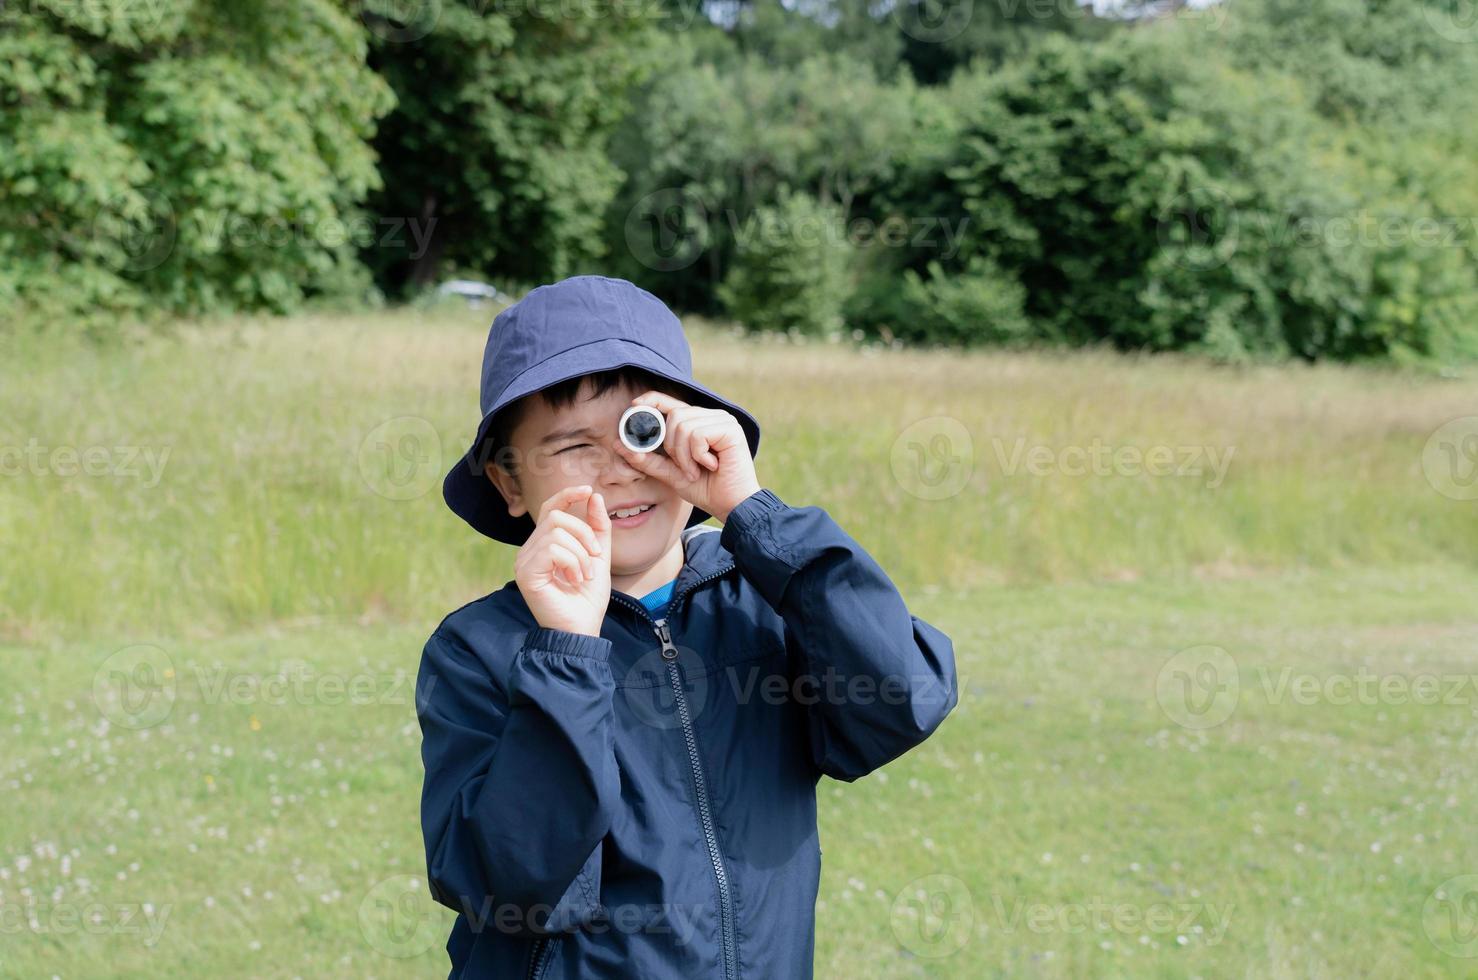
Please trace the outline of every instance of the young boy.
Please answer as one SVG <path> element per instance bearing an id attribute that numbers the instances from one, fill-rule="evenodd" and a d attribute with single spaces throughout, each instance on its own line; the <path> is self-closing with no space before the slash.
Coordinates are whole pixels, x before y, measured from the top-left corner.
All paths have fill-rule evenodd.
<path id="1" fill-rule="evenodd" d="M 431 893 L 458 914 L 448 945 L 452 977 L 792 980 L 812 977 L 814 909 L 820 873 L 815 788 L 820 775 L 854 781 L 926 739 L 958 701 L 952 643 L 943 633 L 909 613 L 898 591 L 873 559 L 819 507 L 792 507 L 756 481 L 759 426 L 750 414 L 693 381 L 689 347 L 677 318 L 656 297 L 622 279 L 580 275 L 538 288 L 493 320 L 480 385 L 483 419 L 471 451 L 446 475 L 444 497 L 477 531 L 518 548 L 514 581 L 446 616 L 424 648 L 417 695 L 425 771 L 422 818 Z M 663 414 L 667 433 L 657 452 L 633 453 L 617 436 L 622 414 L 631 405 L 647 405 Z M 723 528 L 697 526 L 712 515 Z"/>

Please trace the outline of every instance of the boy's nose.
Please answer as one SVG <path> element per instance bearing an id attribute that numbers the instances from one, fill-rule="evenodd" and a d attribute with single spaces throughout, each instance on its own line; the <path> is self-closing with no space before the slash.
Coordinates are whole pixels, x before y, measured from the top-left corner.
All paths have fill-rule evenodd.
<path id="1" fill-rule="evenodd" d="M 644 475 L 641 471 L 636 469 L 612 446 L 608 445 L 605 449 L 603 464 L 603 479 L 615 483 L 627 483 Z"/>

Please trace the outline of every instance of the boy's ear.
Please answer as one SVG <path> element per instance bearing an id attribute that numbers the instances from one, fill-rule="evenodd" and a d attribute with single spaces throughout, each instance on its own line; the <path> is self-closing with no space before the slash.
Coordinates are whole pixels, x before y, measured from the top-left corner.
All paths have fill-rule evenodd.
<path id="1" fill-rule="evenodd" d="M 505 500 L 511 516 L 518 517 L 528 512 L 517 479 L 494 462 L 487 462 L 485 466 L 485 474 Z"/>

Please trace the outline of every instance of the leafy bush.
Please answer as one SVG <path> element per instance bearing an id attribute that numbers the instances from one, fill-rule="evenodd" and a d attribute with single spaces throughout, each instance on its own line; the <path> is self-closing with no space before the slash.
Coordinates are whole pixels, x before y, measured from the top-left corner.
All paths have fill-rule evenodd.
<path id="1" fill-rule="evenodd" d="M 483 0 L 444 0 L 436 4 L 406 4 L 397 0 L 365 0 L 365 17 L 371 25 L 371 65 L 393 87 L 399 103 L 374 140 L 384 181 L 370 204 L 377 214 L 416 232 L 367 246 L 361 254 L 387 290 L 398 295 L 435 283 L 450 273 L 545 281 L 584 271 L 604 271 L 594 263 L 609 250 L 601 231 L 605 213 L 624 176 L 608 153 L 607 140 L 628 109 L 627 89 L 660 67 L 650 31 L 655 9 L 649 5 L 487 3 Z M 392 18 L 410 6 L 426 19 L 399 26 Z"/>
<path id="2" fill-rule="evenodd" d="M 852 246 L 846 238 L 839 208 L 818 203 L 808 193 L 785 192 L 777 204 L 762 206 L 745 221 L 737 237 L 737 254 L 725 280 L 719 287 L 719 297 L 731 315 L 753 329 L 803 332 L 810 334 L 836 334 L 842 327 L 841 312 L 851 285 Z"/>
<path id="3" fill-rule="evenodd" d="M 344 236 L 359 203 L 379 179 L 367 140 L 375 119 L 390 107 L 389 89 L 364 65 L 365 39 L 359 25 L 333 0 L 183 0 L 172 4 L 91 4 L 40 2 L 5 11 L 0 44 L 0 290 L 0 301 L 55 321 L 149 312 L 190 313 L 237 309 L 292 310 L 314 291 L 369 283 L 363 275 L 345 277 L 344 266 L 356 264 Z"/>
<path id="4" fill-rule="evenodd" d="M 938 260 L 929 262 L 927 280 L 911 269 L 904 272 L 903 298 L 907 313 L 897 334 L 904 340 L 968 345 L 984 343 L 1019 345 L 1034 338 L 1033 324 L 1024 311 L 1026 292 L 1019 282 L 989 259 L 976 255 L 960 273 L 946 274 Z"/>
<path id="5" fill-rule="evenodd" d="M 1297 83 L 1273 71 L 1249 75 L 1169 29 L 1140 32 L 1094 46 L 1051 40 L 1008 71 L 957 86 L 957 95 L 970 97 L 951 158 L 943 166 L 950 204 L 971 219 L 963 250 L 937 275 L 958 274 L 976 257 L 991 259 L 1026 288 L 1025 310 L 1039 338 L 1075 343 L 1108 340 L 1124 348 L 1191 349 L 1231 358 L 1293 355 L 1310 358 L 1433 357 L 1459 346 L 1460 320 L 1449 313 L 1476 292 L 1473 271 L 1459 251 L 1424 247 L 1409 233 L 1434 214 L 1428 202 L 1401 189 L 1399 178 L 1368 164 L 1342 130 L 1317 116 Z M 1394 240 L 1360 232 L 1370 219 L 1397 220 L 1408 232 Z M 934 202 L 938 208 L 939 176 L 926 172 L 915 177 Z"/>
<path id="6" fill-rule="evenodd" d="M 897 84 L 883 84 L 868 65 L 824 53 L 780 68 L 749 54 L 720 69 L 705 61 L 707 30 L 695 27 L 695 37 L 674 37 L 664 41 L 664 69 L 640 92 L 628 125 L 613 146 L 614 158 L 630 177 L 609 212 L 606 236 L 617 244 L 612 269 L 687 309 L 715 312 L 719 305 L 718 288 L 737 259 L 739 231 L 746 219 L 762 206 L 779 204 L 787 189 L 803 190 L 823 206 L 836 206 L 843 224 L 872 213 L 871 200 L 897 179 L 899 153 L 916 129 L 917 88 L 906 79 Z"/>

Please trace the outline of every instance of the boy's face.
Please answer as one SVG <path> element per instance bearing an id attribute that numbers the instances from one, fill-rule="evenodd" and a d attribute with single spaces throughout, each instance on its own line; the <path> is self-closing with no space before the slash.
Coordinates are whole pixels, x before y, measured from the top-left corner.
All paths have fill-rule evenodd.
<path id="1" fill-rule="evenodd" d="M 630 385 L 617 386 L 598 398 L 590 398 L 590 385 L 585 382 L 573 404 L 555 409 L 535 393 L 520 404 L 521 414 L 509 438 L 509 445 L 500 455 L 515 462 L 512 475 L 490 461 L 485 472 L 502 494 L 513 517 L 528 514 L 536 519 L 545 500 L 564 488 L 588 484 L 603 496 L 608 512 L 644 505 L 653 505 L 635 518 L 612 518 L 612 577 L 637 574 L 661 560 L 676 543 L 691 514 L 693 505 L 682 499 L 672 487 L 633 468 L 615 451 L 621 415 L 644 390 Z"/>

